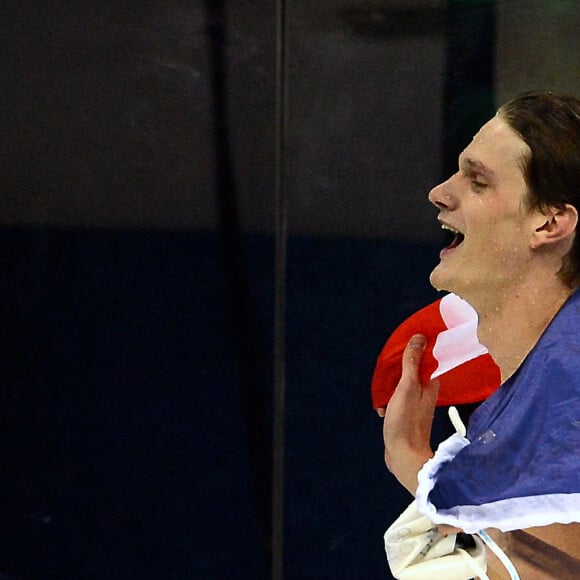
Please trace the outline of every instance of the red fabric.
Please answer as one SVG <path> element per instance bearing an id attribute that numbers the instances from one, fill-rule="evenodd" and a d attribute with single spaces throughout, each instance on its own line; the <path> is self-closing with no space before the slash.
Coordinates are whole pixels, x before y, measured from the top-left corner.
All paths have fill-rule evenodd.
<path id="1" fill-rule="evenodd" d="M 374 409 L 386 406 L 400 379 L 403 352 L 410 338 L 415 334 L 424 334 L 427 339 L 427 347 L 422 359 L 419 371 L 422 384 L 429 382 L 431 376 L 438 366 L 438 362 L 433 355 L 433 350 L 438 334 L 448 329 L 440 315 L 440 299 L 417 312 L 402 323 L 393 333 L 387 341 L 378 358 L 371 385 L 372 403 Z M 439 376 L 440 388 L 437 404 L 439 406 L 479 402 L 490 396 L 499 386 L 501 382 L 499 369 L 489 354 L 484 354 L 461 364 Z"/>

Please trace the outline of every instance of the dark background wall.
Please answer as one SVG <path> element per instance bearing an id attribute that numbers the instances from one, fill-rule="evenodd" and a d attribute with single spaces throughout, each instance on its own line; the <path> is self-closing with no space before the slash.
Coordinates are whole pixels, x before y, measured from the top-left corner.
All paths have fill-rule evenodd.
<path id="1" fill-rule="evenodd" d="M 5 1 L 0 9 L 0 101 L 2 113 L 0 179 L 0 322 L 2 349 L 0 453 L 1 574 L 12 580 L 101 579 L 270 578 L 274 297 L 276 50 L 275 5 L 262 1 L 45 2 Z M 453 167 L 457 153 L 502 99 L 530 87 L 577 91 L 578 9 L 575 2 L 383 1 L 289 2 L 287 17 L 288 128 L 285 167 L 289 238 L 287 255 L 284 569 L 286 578 L 388 578 L 381 535 L 410 499 L 382 466 L 381 423 L 370 407 L 369 387 L 376 356 L 391 331 L 402 319 L 437 297 L 426 281 L 440 244 L 433 212 L 426 201 L 427 190 Z M 447 428 L 443 410 L 436 419 L 435 440 L 442 438 Z"/>

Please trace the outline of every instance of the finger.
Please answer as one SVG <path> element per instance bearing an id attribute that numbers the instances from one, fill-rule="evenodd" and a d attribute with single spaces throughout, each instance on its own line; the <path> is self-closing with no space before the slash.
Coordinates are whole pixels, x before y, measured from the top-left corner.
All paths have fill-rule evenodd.
<path id="1" fill-rule="evenodd" d="M 422 335 L 418 334 L 413 336 L 408 343 L 403 353 L 401 382 L 410 383 L 408 382 L 420 383 L 419 374 L 419 366 L 426 347 L 426 338 Z"/>
<path id="2" fill-rule="evenodd" d="M 375 409 L 379 417 L 384 417 L 386 412 L 386 407 L 380 407 L 376 409 Z"/>

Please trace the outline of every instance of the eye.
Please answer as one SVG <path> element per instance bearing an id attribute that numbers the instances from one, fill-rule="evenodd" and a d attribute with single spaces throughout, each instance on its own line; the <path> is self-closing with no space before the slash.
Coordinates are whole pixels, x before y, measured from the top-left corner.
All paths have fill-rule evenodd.
<path id="1" fill-rule="evenodd" d="M 478 174 L 472 174 L 468 176 L 470 180 L 472 186 L 474 190 L 480 190 L 486 188 L 488 184 L 482 176 Z"/>
<path id="2" fill-rule="evenodd" d="M 472 186 L 477 189 L 481 189 L 487 187 L 487 184 L 476 179 L 472 179 L 471 182 Z"/>

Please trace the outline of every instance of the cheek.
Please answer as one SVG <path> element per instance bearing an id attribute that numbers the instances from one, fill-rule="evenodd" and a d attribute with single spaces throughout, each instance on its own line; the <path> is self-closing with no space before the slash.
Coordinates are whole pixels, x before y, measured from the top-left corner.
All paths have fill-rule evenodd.
<path id="1" fill-rule="evenodd" d="M 495 227 L 489 229 L 487 235 L 480 234 L 473 237 L 471 241 L 473 242 L 472 248 L 478 255 L 478 260 L 490 262 L 492 261 L 499 265 L 505 266 L 516 265 L 516 261 L 526 254 L 528 247 L 521 229 L 512 222 L 503 224 L 495 224 Z"/>

